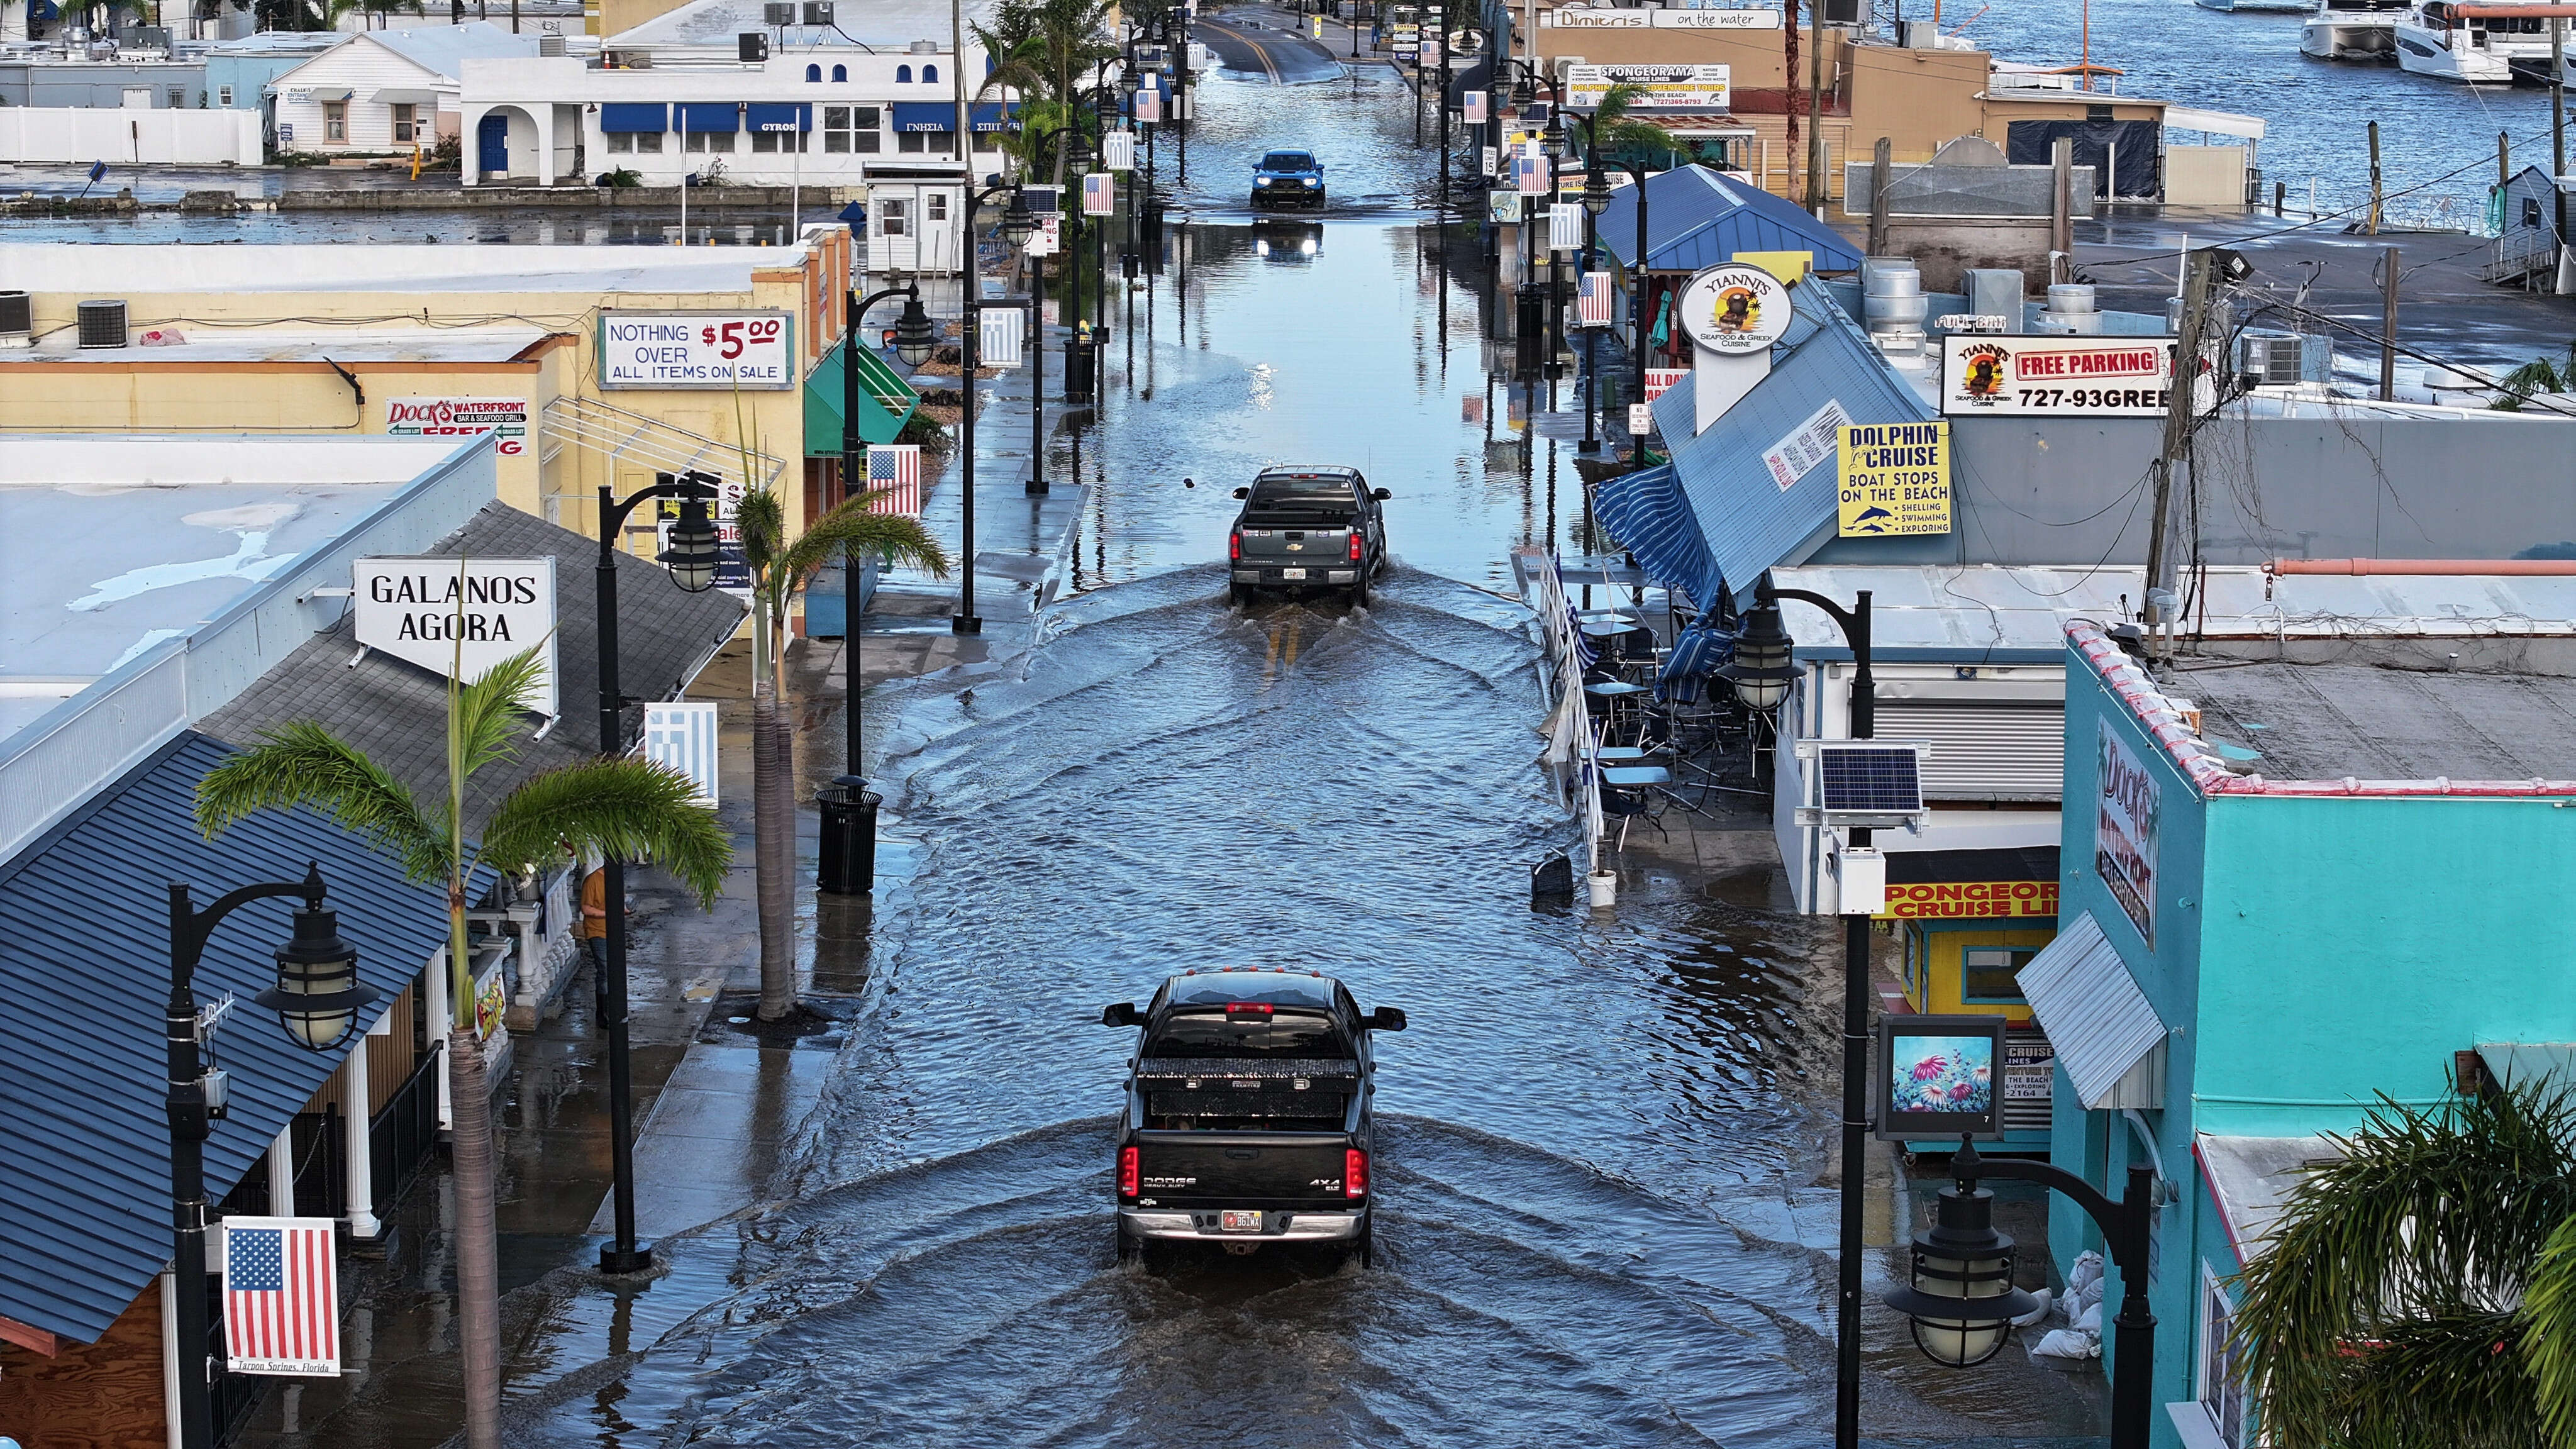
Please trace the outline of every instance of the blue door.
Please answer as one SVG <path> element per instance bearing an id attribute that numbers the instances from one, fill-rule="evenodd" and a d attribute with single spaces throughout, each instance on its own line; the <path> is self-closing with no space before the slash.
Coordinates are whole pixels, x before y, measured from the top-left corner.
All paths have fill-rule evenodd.
<path id="1" fill-rule="evenodd" d="M 481 119 L 478 129 L 478 170 L 484 176 L 505 176 L 509 174 L 508 144 L 509 124 L 507 114 L 491 113 Z"/>

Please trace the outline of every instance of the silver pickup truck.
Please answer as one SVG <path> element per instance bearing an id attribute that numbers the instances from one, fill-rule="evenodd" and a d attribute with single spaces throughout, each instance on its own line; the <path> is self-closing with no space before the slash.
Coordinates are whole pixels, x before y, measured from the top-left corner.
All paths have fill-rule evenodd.
<path id="1" fill-rule="evenodd" d="M 1351 605 L 1366 606 L 1371 578 L 1385 566 L 1385 543 L 1382 501 L 1391 496 L 1385 488 L 1372 489 L 1358 471 L 1340 466 L 1266 470 L 1250 486 L 1234 489 L 1234 496 L 1245 501 L 1229 536 L 1229 602 L 1240 606 L 1262 591 L 1342 590 Z"/>

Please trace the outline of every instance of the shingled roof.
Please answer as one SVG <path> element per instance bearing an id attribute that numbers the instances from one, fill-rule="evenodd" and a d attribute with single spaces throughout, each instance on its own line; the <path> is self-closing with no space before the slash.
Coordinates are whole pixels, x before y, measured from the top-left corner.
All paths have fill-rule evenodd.
<path id="1" fill-rule="evenodd" d="M 446 791 L 445 681 L 433 671 L 372 651 L 352 666 L 359 649 L 347 618 L 304 644 L 242 694 L 198 724 L 203 733 L 236 746 L 256 745 L 268 730 L 294 721 L 315 720 L 362 751 L 425 799 Z M 487 768 L 473 779 L 466 804 L 469 826 L 526 778 L 597 754 L 598 635 L 594 572 L 597 542 L 495 501 L 428 552 L 439 557 L 557 558 L 557 686 L 562 716 L 543 739 L 525 740 L 514 760 Z M 719 591 L 685 594 L 657 562 L 619 552 L 620 688 L 628 699 L 627 739 L 636 739 L 642 703 L 674 697 L 718 647 L 736 632 L 746 611 L 737 598 Z"/>

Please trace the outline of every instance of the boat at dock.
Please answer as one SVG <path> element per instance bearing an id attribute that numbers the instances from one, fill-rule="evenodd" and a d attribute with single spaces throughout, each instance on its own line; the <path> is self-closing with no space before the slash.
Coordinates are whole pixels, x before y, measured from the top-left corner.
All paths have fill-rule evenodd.
<path id="1" fill-rule="evenodd" d="M 2302 27 L 2301 51 L 2311 57 L 2333 60 L 2386 60 L 2395 53 L 2394 31 L 2399 15 L 2407 8 L 2407 0 L 2323 0 L 2309 15 Z"/>
<path id="2" fill-rule="evenodd" d="M 2195 0 L 2196 4 L 2207 9 L 2231 12 L 2300 12 L 2311 8 L 2312 0 Z"/>
<path id="3" fill-rule="evenodd" d="M 2416 0 L 2398 17 L 2392 33 L 2399 65 L 2408 72 L 2470 84 L 2511 85 L 2517 68 L 2536 62 L 2545 70 L 2550 52 L 2550 25 L 2576 13 L 2576 5 L 2538 0 L 2479 0 L 2475 4 L 2454 0 Z"/>

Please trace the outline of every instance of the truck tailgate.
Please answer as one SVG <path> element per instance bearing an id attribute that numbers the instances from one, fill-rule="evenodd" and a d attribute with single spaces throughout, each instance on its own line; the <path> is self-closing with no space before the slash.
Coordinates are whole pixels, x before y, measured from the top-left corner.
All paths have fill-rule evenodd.
<path id="1" fill-rule="evenodd" d="M 1346 1134 L 1172 1131 L 1139 1131 L 1140 1198 L 1158 1206 L 1349 1206 L 1343 1187 L 1349 1138 Z"/>
<path id="2" fill-rule="evenodd" d="M 1240 529 L 1241 562 L 1276 565 L 1333 564 L 1348 566 L 1351 526 L 1337 527 L 1244 527 Z"/>

